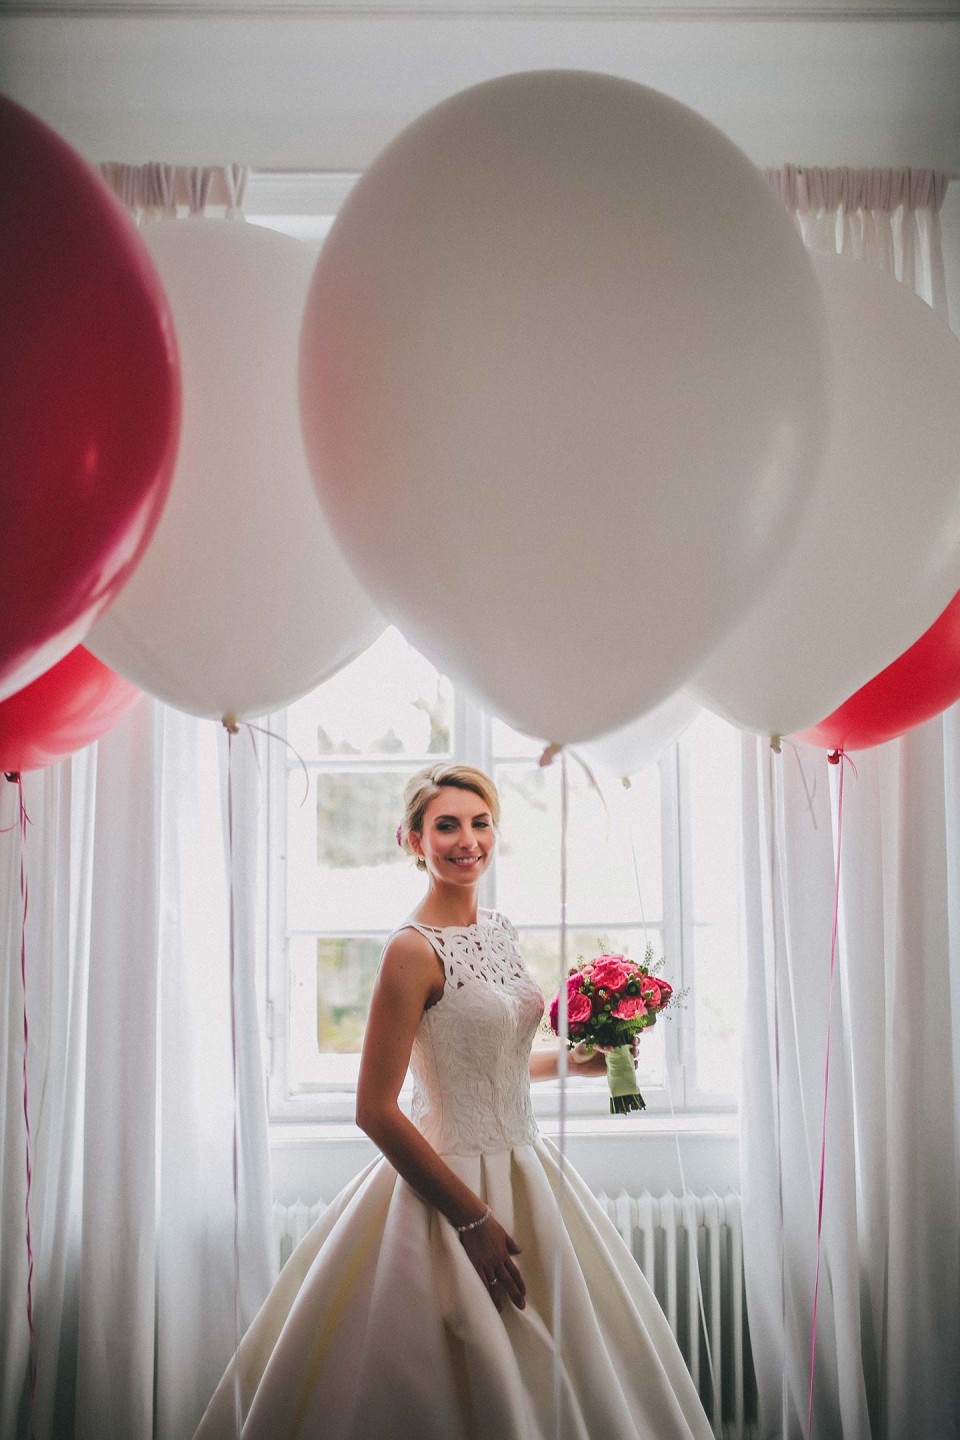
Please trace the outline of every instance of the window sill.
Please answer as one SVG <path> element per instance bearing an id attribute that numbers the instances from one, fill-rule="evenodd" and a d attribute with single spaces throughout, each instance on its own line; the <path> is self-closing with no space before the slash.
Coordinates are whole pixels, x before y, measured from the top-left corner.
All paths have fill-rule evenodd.
<path id="1" fill-rule="evenodd" d="M 623 1116 L 599 1115 L 569 1117 L 565 1124 L 566 1135 L 578 1138 L 596 1136 L 606 1140 L 619 1135 L 660 1140 L 673 1134 L 736 1139 L 739 1133 L 739 1116 L 735 1111 L 719 1112 L 683 1113 L 675 1117 L 662 1113 Z M 329 1143 L 367 1142 L 368 1138 L 355 1123 L 338 1121 L 276 1121 L 269 1125 L 269 1144 L 275 1150 Z M 538 1123 L 543 1134 L 555 1141 L 559 1134 L 559 1120 L 554 1116 L 539 1118 Z"/>
<path id="2" fill-rule="evenodd" d="M 613 1116 L 609 1114 L 606 1080 L 599 1078 L 580 1078 L 568 1088 L 566 1098 L 566 1125 L 569 1134 L 604 1133 L 672 1133 L 673 1129 L 703 1133 L 737 1134 L 739 1119 L 738 1106 L 727 1101 L 691 1097 L 691 1108 L 675 1111 L 676 1125 L 671 1113 L 668 1094 L 663 1088 L 641 1082 L 649 1107 L 642 1113 L 629 1116 Z M 355 1090 L 332 1087 L 290 1097 L 276 1097 L 271 1108 L 270 1133 L 300 1133 L 340 1139 L 362 1135 L 354 1123 L 356 1099 Z M 553 1080 L 535 1084 L 532 1088 L 534 1117 L 544 1132 L 552 1135 L 559 1129 L 560 1086 Z M 404 1087 L 399 1096 L 399 1105 L 408 1116 L 413 1098 L 412 1088 Z"/>
<path id="3" fill-rule="evenodd" d="M 579 1116 L 567 1121 L 565 1151 L 570 1164 L 593 1191 L 611 1194 L 680 1192 L 684 1185 L 695 1194 L 739 1188 L 739 1158 L 738 1117 L 732 1113 L 686 1113 L 673 1119 L 667 1114 L 647 1112 L 646 1116 Z M 380 1156 L 377 1147 L 355 1124 L 333 1121 L 321 1123 L 293 1120 L 270 1125 L 270 1147 L 275 1199 L 282 1202 L 329 1200 Z M 540 1119 L 542 1134 L 556 1144 L 559 1128 L 553 1119 Z"/>

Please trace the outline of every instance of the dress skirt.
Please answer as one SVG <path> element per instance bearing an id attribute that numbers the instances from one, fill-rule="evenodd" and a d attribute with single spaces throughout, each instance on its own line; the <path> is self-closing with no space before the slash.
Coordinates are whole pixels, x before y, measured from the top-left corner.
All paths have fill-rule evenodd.
<path id="1" fill-rule="evenodd" d="M 246 1440 L 558 1440 L 710 1440 L 712 1430 L 660 1305 L 613 1223 L 569 1163 L 561 1174 L 558 1148 L 539 1134 L 533 1141 L 494 1153 L 442 1156 L 446 1162 L 487 1204 L 522 1249 L 516 1259 L 526 1286 L 526 1308 L 520 1312 L 505 1297 L 499 1314 L 448 1220 L 419 1197 L 384 1158 L 374 1161 L 336 1197 L 291 1256 L 237 1352 Z M 236 1435 L 233 1361 L 207 1409 L 195 1440 L 231 1440 Z"/>

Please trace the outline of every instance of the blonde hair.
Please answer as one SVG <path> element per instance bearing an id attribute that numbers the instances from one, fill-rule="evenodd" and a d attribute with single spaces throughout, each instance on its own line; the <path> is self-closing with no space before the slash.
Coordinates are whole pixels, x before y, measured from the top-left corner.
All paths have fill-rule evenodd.
<path id="1" fill-rule="evenodd" d="M 404 850 L 415 858 L 418 870 L 426 870 L 425 861 L 415 853 L 409 841 L 410 832 L 421 834 L 425 811 L 430 802 L 446 787 L 472 792 L 482 799 L 489 812 L 495 828 L 499 826 L 500 816 L 499 796 L 493 781 L 482 771 L 468 765 L 445 763 L 427 767 L 411 776 L 404 789 L 404 814 L 398 834 L 399 843 Z"/>

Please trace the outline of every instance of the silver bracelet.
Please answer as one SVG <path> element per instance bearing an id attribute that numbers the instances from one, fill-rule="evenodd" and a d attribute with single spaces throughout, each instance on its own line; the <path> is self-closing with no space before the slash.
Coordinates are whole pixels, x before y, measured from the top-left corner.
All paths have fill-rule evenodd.
<path id="1" fill-rule="evenodd" d="M 492 1213 L 491 1207 L 488 1205 L 479 1219 L 460 1226 L 454 1226 L 455 1230 L 461 1234 L 476 1229 L 485 1223 Z"/>

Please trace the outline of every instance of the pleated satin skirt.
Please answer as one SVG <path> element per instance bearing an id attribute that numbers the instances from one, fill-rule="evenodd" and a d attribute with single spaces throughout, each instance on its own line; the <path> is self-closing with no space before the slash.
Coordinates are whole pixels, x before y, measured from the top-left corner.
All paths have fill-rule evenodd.
<path id="1" fill-rule="evenodd" d="M 235 1364 L 239 1366 L 245 1440 L 557 1440 L 711 1440 L 711 1428 L 661 1307 L 616 1229 L 568 1162 L 560 1176 L 558 1150 L 540 1136 L 532 1143 L 492 1154 L 442 1158 L 486 1202 L 523 1250 L 516 1260 L 526 1285 L 527 1306 L 520 1312 L 506 1299 L 498 1313 L 451 1225 L 404 1181 L 384 1158 L 375 1161 L 338 1195 L 291 1256 L 216 1391 L 194 1440 L 233 1440 Z"/>

